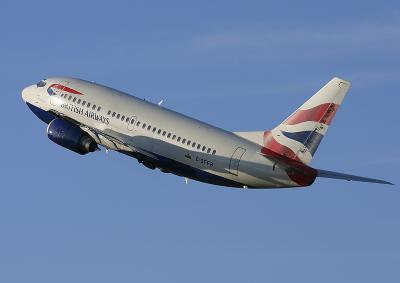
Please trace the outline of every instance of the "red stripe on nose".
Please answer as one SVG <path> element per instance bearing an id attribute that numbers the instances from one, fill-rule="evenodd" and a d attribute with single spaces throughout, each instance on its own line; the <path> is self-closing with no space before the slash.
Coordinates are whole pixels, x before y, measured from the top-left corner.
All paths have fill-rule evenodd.
<path id="1" fill-rule="evenodd" d="M 59 84 L 54 84 L 49 87 L 54 88 L 64 91 L 74 94 L 79 95 L 84 95 L 78 91 L 63 85 Z"/>

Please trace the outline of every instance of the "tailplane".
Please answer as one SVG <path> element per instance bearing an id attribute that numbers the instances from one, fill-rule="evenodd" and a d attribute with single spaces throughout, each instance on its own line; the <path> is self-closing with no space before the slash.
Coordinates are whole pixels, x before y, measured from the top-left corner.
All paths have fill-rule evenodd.
<path id="1" fill-rule="evenodd" d="M 349 181 L 353 181 L 364 182 L 381 184 L 394 185 L 393 183 L 387 181 L 376 179 L 365 177 L 358 176 L 341 173 L 331 171 L 316 169 L 317 171 L 317 177 L 326 178 L 336 179 L 340 179 Z"/>
<path id="2" fill-rule="evenodd" d="M 336 113 L 348 91 L 350 86 L 349 82 L 339 78 L 334 78 L 329 82 L 320 90 L 278 126 L 271 131 L 264 132 L 263 142 L 264 148 L 271 150 L 279 154 L 307 165 L 311 163 L 313 157 L 321 141 L 325 135 Z"/>

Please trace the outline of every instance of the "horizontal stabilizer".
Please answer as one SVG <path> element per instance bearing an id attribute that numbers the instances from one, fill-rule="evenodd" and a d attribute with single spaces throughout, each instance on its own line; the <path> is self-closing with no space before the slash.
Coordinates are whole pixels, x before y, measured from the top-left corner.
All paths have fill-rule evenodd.
<path id="1" fill-rule="evenodd" d="M 350 181 L 368 182 L 371 183 L 384 184 L 393 185 L 395 185 L 391 183 L 383 180 L 369 178 L 346 174 L 335 172 L 317 169 L 317 177 L 327 178 L 336 179 L 340 179 Z"/>

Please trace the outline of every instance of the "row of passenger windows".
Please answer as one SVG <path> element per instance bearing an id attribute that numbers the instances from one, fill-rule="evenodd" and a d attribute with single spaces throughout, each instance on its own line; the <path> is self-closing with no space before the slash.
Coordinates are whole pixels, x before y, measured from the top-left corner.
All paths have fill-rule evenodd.
<path id="1" fill-rule="evenodd" d="M 130 119 L 130 117 L 128 116 L 122 115 L 118 113 L 114 112 L 113 113 L 110 109 L 107 113 L 107 115 L 111 115 L 114 119 L 114 117 L 117 119 L 121 119 L 121 121 L 129 122 Z M 132 124 L 134 124 L 135 120 L 133 118 L 130 122 Z"/>
<path id="2" fill-rule="evenodd" d="M 194 149 L 200 150 L 204 152 L 210 153 L 214 155 L 216 154 L 216 149 L 212 150 L 212 149 L 208 147 L 203 145 L 203 146 L 199 143 L 197 143 L 186 138 L 181 137 L 171 133 L 164 130 L 158 129 L 155 127 L 150 126 L 152 125 L 148 125 L 145 123 L 141 124 L 139 120 L 136 124 L 137 127 L 141 127 L 139 126 L 142 125 L 141 128 L 152 132 L 167 138 L 175 141 L 180 142 L 188 147 L 192 147 Z"/>
<path id="3" fill-rule="evenodd" d="M 62 94 L 61 97 L 65 98 L 66 100 L 71 101 L 72 99 L 72 102 L 77 104 L 79 105 L 86 106 L 88 108 L 92 108 L 90 109 L 95 110 L 97 109 L 98 113 L 101 109 L 101 106 L 96 106 L 94 103 L 93 106 L 90 102 L 86 102 L 86 101 L 76 97 L 74 97 L 71 95 L 66 94 Z"/>
<path id="4" fill-rule="evenodd" d="M 216 154 L 216 150 L 200 144 L 190 140 L 186 138 L 181 137 L 171 133 L 164 130 L 158 129 L 157 128 L 142 122 L 138 121 L 136 124 L 137 127 L 141 126 L 142 129 L 149 131 L 156 134 L 161 135 L 167 138 L 175 141 L 180 142 L 188 147 L 192 147 L 194 149 L 200 150 L 204 152 L 210 153 L 214 155 Z M 94 103 L 91 107 L 91 103 L 76 97 L 72 97 L 71 95 L 66 94 L 62 94 L 61 97 L 78 104 L 90 108 L 90 106 L 93 110 L 101 111 L 101 106 L 96 106 Z M 131 124 L 135 123 L 135 119 L 130 119 L 130 117 L 109 110 L 106 115 L 110 115 L 114 118 L 119 119 L 124 122 L 124 121 Z"/>
<path id="5" fill-rule="evenodd" d="M 146 124 L 139 121 L 136 122 L 136 127 L 140 127 L 145 130 L 150 131 L 153 133 L 164 136 L 165 137 L 181 143 L 190 147 L 190 146 L 194 149 L 200 150 L 207 153 L 216 154 L 216 150 L 213 150 L 210 148 L 195 142 L 193 142 L 190 140 L 185 138 L 181 138 L 181 137 L 171 133 Z M 130 117 L 119 113 L 114 112 L 110 110 L 107 113 L 107 115 L 111 116 L 124 122 L 124 121 L 133 125 L 135 123 L 135 119 L 130 119 Z"/>

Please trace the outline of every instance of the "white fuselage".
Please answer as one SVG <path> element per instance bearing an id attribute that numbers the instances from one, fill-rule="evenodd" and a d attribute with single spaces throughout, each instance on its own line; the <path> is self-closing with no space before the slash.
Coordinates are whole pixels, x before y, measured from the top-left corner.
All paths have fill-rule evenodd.
<path id="1" fill-rule="evenodd" d="M 137 158 L 147 166 L 160 168 L 163 172 L 167 172 L 204 182 L 234 187 L 267 188 L 294 187 L 298 185 L 289 178 L 286 172 L 271 160 L 260 154 L 262 146 L 233 133 L 183 115 L 160 106 L 101 85 L 83 80 L 68 78 L 52 78 L 46 80 L 46 85 L 42 87 L 35 85 L 25 88 L 22 94 L 24 101 L 34 108 L 68 120 L 78 125 L 94 139 L 99 144 L 109 149 L 119 151 Z"/>

